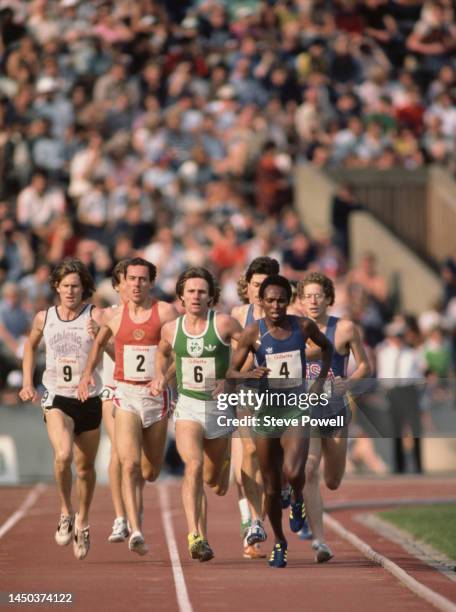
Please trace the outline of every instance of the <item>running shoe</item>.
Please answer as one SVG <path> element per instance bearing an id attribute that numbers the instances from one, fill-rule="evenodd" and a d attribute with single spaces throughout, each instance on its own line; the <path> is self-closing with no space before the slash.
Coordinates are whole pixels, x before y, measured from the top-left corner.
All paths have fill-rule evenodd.
<path id="1" fill-rule="evenodd" d="M 74 515 L 68 516 L 62 514 L 55 533 L 55 540 L 58 545 L 62 546 L 66 546 L 71 542 L 74 526 Z"/>
<path id="2" fill-rule="evenodd" d="M 251 525 L 251 520 L 250 518 L 245 521 L 241 520 L 240 527 L 240 536 L 242 540 L 244 540 Z"/>
<path id="3" fill-rule="evenodd" d="M 260 519 L 256 519 L 249 528 L 247 532 L 246 537 L 247 544 L 252 545 L 258 543 L 263 542 L 267 539 L 267 535 Z"/>
<path id="4" fill-rule="evenodd" d="M 259 544 L 249 545 L 247 543 L 244 539 L 243 557 L 247 559 L 262 559 L 267 557 L 266 553 L 262 551 Z"/>
<path id="5" fill-rule="evenodd" d="M 87 555 L 89 551 L 90 547 L 90 541 L 89 526 L 82 529 L 79 529 L 75 524 L 74 529 L 73 546 L 73 550 L 75 557 L 79 560 L 83 560 Z"/>
<path id="6" fill-rule="evenodd" d="M 291 487 L 289 484 L 287 487 L 282 489 L 281 492 L 281 499 L 282 509 L 286 509 L 290 506 L 291 502 Z"/>
<path id="7" fill-rule="evenodd" d="M 301 540 L 312 540 L 313 536 L 313 535 L 310 529 L 307 519 L 305 519 L 303 523 L 303 525 L 301 529 L 298 533 L 298 535 Z"/>
<path id="8" fill-rule="evenodd" d="M 123 517 L 119 517 L 115 519 L 112 528 L 112 533 L 108 536 L 108 541 L 112 543 L 116 543 L 125 541 L 129 535 L 129 530 L 127 525 L 127 521 Z"/>
<path id="9" fill-rule="evenodd" d="M 202 537 L 197 533 L 188 534 L 188 548 L 191 559 L 200 559 L 200 551 L 202 551 L 204 545 L 204 541 Z"/>
<path id="10" fill-rule="evenodd" d="M 328 562 L 334 556 L 330 548 L 324 543 L 318 540 L 314 540 L 312 544 L 312 548 L 315 552 L 315 562 L 320 563 Z"/>
<path id="11" fill-rule="evenodd" d="M 200 562 L 205 562 L 210 560 L 214 557 L 214 553 L 210 546 L 209 547 L 208 541 L 203 539 L 199 549 L 199 555 L 198 557 Z"/>
<path id="12" fill-rule="evenodd" d="M 130 551 L 137 553 L 138 555 L 143 556 L 147 554 L 149 549 L 141 532 L 136 531 L 131 534 L 128 546 Z"/>
<path id="13" fill-rule="evenodd" d="M 306 517 L 305 506 L 303 501 L 291 503 L 291 508 L 290 512 L 289 521 L 291 531 L 295 533 L 299 532 L 302 528 Z"/>
<path id="14" fill-rule="evenodd" d="M 275 545 L 272 551 L 268 562 L 271 567 L 282 568 L 286 567 L 287 563 L 287 542 L 279 542 L 275 544 Z"/>

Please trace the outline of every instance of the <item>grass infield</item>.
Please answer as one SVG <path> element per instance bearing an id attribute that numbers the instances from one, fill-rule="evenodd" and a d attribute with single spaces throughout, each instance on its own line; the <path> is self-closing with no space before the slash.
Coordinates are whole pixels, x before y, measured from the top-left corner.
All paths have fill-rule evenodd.
<path id="1" fill-rule="evenodd" d="M 405 508 L 385 511 L 378 513 L 380 517 L 407 531 L 411 534 L 418 540 L 430 545 L 456 561 L 456 505 L 438 505 L 421 507 Z"/>

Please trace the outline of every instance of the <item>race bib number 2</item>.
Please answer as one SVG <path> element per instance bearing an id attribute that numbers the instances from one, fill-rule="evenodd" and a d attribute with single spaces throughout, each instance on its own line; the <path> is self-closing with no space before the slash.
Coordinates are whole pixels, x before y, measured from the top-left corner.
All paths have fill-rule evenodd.
<path id="1" fill-rule="evenodd" d="M 151 380 L 153 378 L 155 358 L 156 346 L 142 346 L 128 345 L 124 347 L 124 379 L 137 382 L 143 382 Z"/>
<path id="2" fill-rule="evenodd" d="M 182 358 L 182 380 L 184 389 L 200 391 L 208 391 L 207 386 L 207 381 L 211 380 L 215 383 L 215 358 L 210 357 L 208 358 Z"/>

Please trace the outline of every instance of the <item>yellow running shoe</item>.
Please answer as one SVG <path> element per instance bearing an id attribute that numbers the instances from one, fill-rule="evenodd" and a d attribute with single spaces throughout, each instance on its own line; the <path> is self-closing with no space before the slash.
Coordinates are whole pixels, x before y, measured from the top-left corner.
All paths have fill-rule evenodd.
<path id="1" fill-rule="evenodd" d="M 201 553 L 204 546 L 204 541 L 202 537 L 197 533 L 188 534 L 188 548 L 191 559 L 199 559 Z"/>

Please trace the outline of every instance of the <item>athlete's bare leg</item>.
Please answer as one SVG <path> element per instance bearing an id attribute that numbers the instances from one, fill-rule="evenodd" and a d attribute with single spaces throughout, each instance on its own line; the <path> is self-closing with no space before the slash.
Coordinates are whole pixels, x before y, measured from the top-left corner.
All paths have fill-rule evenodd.
<path id="1" fill-rule="evenodd" d="M 234 481 L 236 486 L 239 499 L 244 498 L 245 494 L 243 487 L 241 471 L 242 457 L 242 444 L 240 439 L 237 434 L 232 437 L 231 444 L 231 462 L 233 467 L 233 471 Z"/>
<path id="2" fill-rule="evenodd" d="M 137 503 L 138 513 L 141 529 L 144 512 L 143 492 L 146 482 L 154 482 L 158 477 L 160 473 L 163 461 L 167 435 L 168 417 L 165 417 L 151 426 L 143 430 L 141 460 L 141 475 L 137 485 Z"/>
<path id="3" fill-rule="evenodd" d="M 290 428 L 282 435 L 280 440 L 283 450 L 283 475 L 292 488 L 292 501 L 299 502 L 303 500 L 303 492 L 305 481 L 305 468 L 308 455 L 309 445 L 309 434 L 308 429 L 300 428 L 297 430 L 294 428 Z"/>
<path id="4" fill-rule="evenodd" d="M 208 506 L 206 493 L 203 486 L 200 510 L 198 525 L 198 532 L 202 538 L 207 540 L 207 506 Z"/>
<path id="5" fill-rule="evenodd" d="M 222 496 L 226 494 L 228 488 L 227 483 L 229 479 L 230 463 L 230 454 L 231 436 L 226 436 L 214 439 L 204 439 L 203 446 L 204 451 L 203 468 L 203 480 L 213 491 L 217 495 Z"/>
<path id="6" fill-rule="evenodd" d="M 79 505 L 76 523 L 78 528 L 82 529 L 88 525 L 88 521 L 90 505 L 92 500 L 96 482 L 95 461 L 100 438 L 100 428 L 84 432 L 75 437 L 74 442 L 74 452 L 77 481 L 77 485 Z"/>
<path id="7" fill-rule="evenodd" d="M 154 482 L 158 477 L 160 473 L 163 461 L 167 436 L 168 418 L 167 416 L 149 427 L 143 430 L 142 435 L 142 444 L 144 456 L 141 461 L 142 477 L 149 482 Z"/>
<path id="8" fill-rule="evenodd" d="M 61 503 L 61 514 L 68 516 L 73 515 L 73 510 L 71 498 L 72 478 L 71 466 L 73 457 L 74 421 L 59 409 L 53 408 L 46 411 L 46 423 L 48 436 L 54 451 L 54 472 Z"/>
<path id="9" fill-rule="evenodd" d="M 273 530 L 276 541 L 286 541 L 282 525 L 281 489 L 282 475 L 283 449 L 279 438 L 270 438 L 262 436 L 258 436 L 256 440 L 256 446 L 264 485 L 265 497 L 265 508 Z"/>
<path id="10" fill-rule="evenodd" d="M 306 467 L 306 480 L 304 490 L 304 496 L 306 512 L 314 539 L 324 542 L 322 514 L 323 516 L 323 504 L 320 491 L 320 466 L 322 449 L 320 437 L 310 437 L 309 452 Z"/>
<path id="11" fill-rule="evenodd" d="M 304 492 L 306 511 L 314 539 L 324 543 L 323 516 L 323 504 L 320 489 L 320 464 L 323 457 L 324 463 L 324 478 L 326 486 L 332 490 L 336 490 L 340 485 L 345 471 L 347 444 L 346 432 L 341 432 L 337 436 L 329 438 L 312 437 L 310 443 L 309 454 L 306 466 L 306 483 Z"/>
<path id="12" fill-rule="evenodd" d="M 113 402 L 109 400 L 102 403 L 103 418 L 103 422 L 111 443 L 111 450 L 109 466 L 108 470 L 111 494 L 113 504 L 116 517 L 126 517 L 126 511 L 122 496 L 121 469 L 120 461 L 117 453 L 115 441 L 115 420 L 112 413 L 113 409 Z"/>
<path id="13" fill-rule="evenodd" d="M 341 484 L 345 471 L 347 451 L 347 443 L 348 441 L 346 429 L 343 429 L 333 437 L 321 438 L 322 448 L 322 453 L 324 464 L 323 474 L 326 486 L 331 490 L 337 490 Z"/>
<path id="14" fill-rule="evenodd" d="M 256 444 L 249 427 L 241 427 L 238 429 L 242 447 L 242 454 L 241 477 L 246 497 L 248 501 L 253 520 L 263 519 L 263 502 L 262 498 L 263 490 L 259 463 L 256 448 Z"/>
<path id="15" fill-rule="evenodd" d="M 265 489 L 266 511 L 270 520 L 276 542 L 286 541 L 282 524 L 282 511 L 281 498 L 282 474 L 293 488 L 292 496 L 295 503 L 303 500 L 302 492 L 305 481 L 305 467 L 309 445 L 309 439 L 307 429 L 297 432 L 294 428 L 282 434 L 281 438 L 258 436 L 256 440 L 257 450 Z"/>
<path id="16" fill-rule="evenodd" d="M 141 531 L 138 508 L 137 490 L 142 478 L 141 471 L 142 424 L 138 415 L 131 413 L 120 408 L 116 410 L 116 419 L 115 436 L 116 446 L 122 469 L 122 487 L 123 497 L 131 530 L 134 532 Z"/>
<path id="17" fill-rule="evenodd" d="M 177 420 L 175 426 L 177 449 L 185 466 L 182 488 L 182 497 L 188 528 L 188 533 L 198 533 L 203 491 L 203 429 L 200 423 L 188 420 Z"/>

